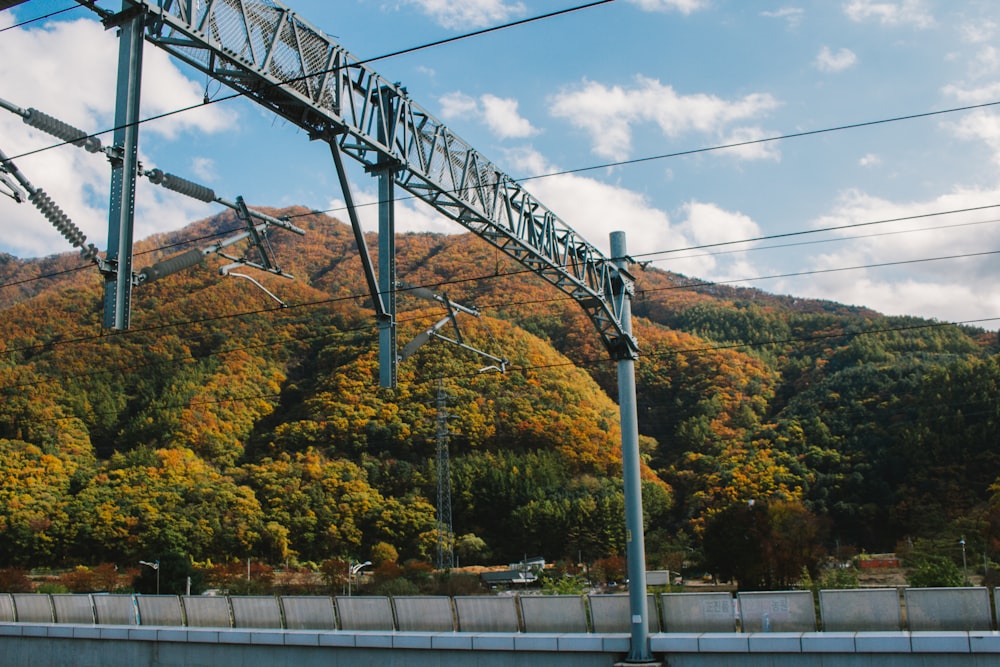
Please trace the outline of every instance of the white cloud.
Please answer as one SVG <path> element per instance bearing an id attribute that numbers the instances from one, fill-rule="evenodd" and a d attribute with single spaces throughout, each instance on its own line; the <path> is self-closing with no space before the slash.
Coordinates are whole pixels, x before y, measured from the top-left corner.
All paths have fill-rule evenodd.
<path id="1" fill-rule="evenodd" d="M 853 66 L 857 63 L 857 57 L 854 52 L 846 48 L 842 48 L 834 53 L 828 46 L 823 46 L 820 51 L 815 61 L 815 66 L 820 70 L 826 72 L 838 72 L 843 71 Z"/>
<path id="2" fill-rule="evenodd" d="M 533 180 L 525 185 L 535 197 L 587 240 L 605 252 L 609 252 L 609 236 L 612 231 L 625 231 L 629 254 L 636 255 L 690 245 L 687 237 L 672 226 L 669 216 L 663 211 L 654 207 L 644 195 L 631 190 L 577 174 L 568 174 Z M 529 147 L 506 152 L 506 160 L 514 169 L 526 173 L 550 173 L 560 170 Z"/>
<path id="3" fill-rule="evenodd" d="M 217 175 L 215 161 L 207 157 L 196 157 L 191 160 L 191 171 L 194 176 L 207 182 L 214 181 Z"/>
<path id="4" fill-rule="evenodd" d="M 518 114 L 518 101 L 511 98 L 501 98 L 487 93 L 480 98 L 484 120 L 493 133 L 500 138 L 525 138 L 537 133 L 536 129 L 525 119 Z"/>
<path id="5" fill-rule="evenodd" d="M 97 21 L 83 19 L 37 27 L 8 29 L 0 42 L 0 75 L 8 101 L 23 108 L 35 108 L 90 133 L 113 126 L 118 40 Z M 102 250 L 106 247 L 110 171 L 106 159 L 71 146 L 52 147 L 60 140 L 27 125 L 15 114 L 0 110 L 0 138 L 9 157 L 44 149 L 14 161 L 34 187 L 45 190 L 73 222 Z M 200 102 L 202 98 L 198 85 L 184 78 L 163 52 L 150 48 L 145 49 L 141 116 L 148 117 Z M 20 256 L 39 256 L 73 249 L 31 204 L 16 204 L 5 197 L 0 203 L 5 222 L 4 248 Z M 204 204 L 141 181 L 137 187 L 135 238 L 186 225 L 191 219 L 211 214 L 211 209 Z M 193 112 L 186 112 L 143 124 L 140 130 L 140 152 L 143 136 L 158 135 L 170 139 L 184 133 L 218 132 L 234 124 L 232 113 L 215 104 Z M 100 136 L 105 146 L 112 142 L 110 132 Z M 142 151 L 139 157 L 148 168 L 152 161 Z"/>
<path id="6" fill-rule="evenodd" d="M 720 143 L 724 145 L 734 145 L 724 150 L 724 154 L 733 155 L 744 160 L 780 160 L 779 141 L 762 141 L 769 137 L 773 137 L 776 133 L 768 133 L 757 127 L 737 127 L 721 138 Z"/>
<path id="7" fill-rule="evenodd" d="M 1000 164 L 1000 117 L 997 113 L 983 110 L 978 110 L 965 115 L 957 122 L 949 125 L 957 137 L 963 139 L 985 143 L 993 152 L 992 158 L 995 164 Z"/>
<path id="8" fill-rule="evenodd" d="M 398 233 L 417 232 L 425 232 L 445 234 L 454 234 L 466 231 L 463 227 L 431 208 L 420 200 L 407 197 L 399 197 L 394 204 L 394 212 L 395 228 Z M 359 187 L 356 183 L 352 186 L 352 194 L 356 204 L 356 211 L 363 230 L 370 232 L 377 232 L 379 228 L 379 206 L 367 204 L 378 201 L 378 192 L 370 187 L 371 181 L 366 179 Z M 335 197 L 329 201 L 324 209 L 332 216 L 346 223 L 351 224 L 344 200 Z"/>
<path id="9" fill-rule="evenodd" d="M 678 11 L 684 14 L 689 14 L 700 9 L 705 8 L 708 4 L 706 0 L 629 0 L 634 4 L 638 5 L 642 9 L 648 11 Z"/>
<path id="10" fill-rule="evenodd" d="M 526 9 L 522 2 L 509 3 L 502 0 L 463 0 L 459 3 L 452 0 L 406 0 L 407 3 L 416 6 L 441 26 L 450 29 L 469 29 L 486 27 L 509 20 L 513 17 L 523 15 Z"/>
<path id="11" fill-rule="evenodd" d="M 452 92 L 444 95 L 438 100 L 441 107 L 441 115 L 443 119 L 449 120 L 457 118 L 465 119 L 466 117 L 479 114 L 479 106 L 477 100 L 470 96 L 460 92 Z"/>
<path id="12" fill-rule="evenodd" d="M 490 94 L 484 94 L 478 100 L 461 92 L 453 92 L 440 97 L 442 119 L 446 120 L 461 119 L 465 121 L 477 120 L 485 124 L 495 136 L 501 139 L 524 138 L 537 134 L 538 130 L 532 126 L 530 122 L 519 114 L 517 100 L 512 98 L 503 98 Z"/>
<path id="13" fill-rule="evenodd" d="M 759 225 L 745 214 L 726 210 L 713 203 L 690 201 L 681 208 L 685 218 L 678 226 L 679 231 L 692 240 L 691 245 L 708 245 L 727 242 L 737 239 L 755 238 L 762 234 Z M 667 262 L 658 264 L 661 268 L 712 281 L 727 281 L 740 279 L 759 274 L 759 267 L 749 259 L 744 248 L 722 254 L 716 254 L 694 251 L 686 255 L 682 253 L 673 257 Z"/>
<path id="14" fill-rule="evenodd" d="M 970 74 L 973 78 L 980 78 L 990 76 L 1000 71 L 1000 50 L 991 45 L 984 45 L 979 48 L 969 66 Z"/>
<path id="15" fill-rule="evenodd" d="M 868 153 L 863 156 L 859 159 L 858 164 L 863 167 L 874 167 L 880 165 L 882 162 L 881 158 L 877 155 L 872 153 Z"/>
<path id="16" fill-rule="evenodd" d="M 975 22 L 972 22 L 962 25 L 960 29 L 965 40 L 972 43 L 983 43 L 992 40 L 996 33 L 998 26 L 997 21 L 991 19 L 983 18 Z"/>
<path id="17" fill-rule="evenodd" d="M 787 7 L 772 11 L 764 11 L 760 14 L 765 17 L 783 19 L 787 22 L 789 28 L 797 28 L 800 24 L 805 14 L 805 10 L 798 7 Z"/>
<path id="18" fill-rule="evenodd" d="M 931 27 L 935 23 L 934 18 L 925 7 L 923 0 L 902 0 L 898 2 L 877 2 L 873 0 L 851 0 L 844 5 L 845 14 L 854 22 L 876 21 L 884 25 L 893 26 L 908 25 L 922 29 Z"/>
<path id="19" fill-rule="evenodd" d="M 942 91 L 945 94 L 955 98 L 960 102 L 964 104 L 981 104 L 996 101 L 1000 95 L 1000 81 L 982 86 L 970 88 L 964 88 L 956 84 L 950 84 L 944 87 Z"/>
<path id="20" fill-rule="evenodd" d="M 991 221 L 997 214 L 985 210 L 894 222 L 870 227 L 840 230 L 833 235 L 843 238 L 832 251 L 811 257 L 802 270 L 819 272 L 760 286 L 767 290 L 835 300 L 847 304 L 863 305 L 888 314 L 917 315 L 948 321 L 1000 316 L 1000 294 L 975 287 L 995 283 L 1000 276 L 993 256 L 975 256 L 979 252 L 1000 248 L 1000 225 Z M 943 212 L 995 205 L 1000 198 L 1000 188 L 956 188 L 951 192 L 922 201 L 894 202 L 856 190 L 844 192 L 834 210 L 813 222 L 817 228 L 823 228 L 925 215 L 929 212 Z M 847 271 L 822 271 L 847 267 L 863 267 Z M 997 323 L 984 323 L 986 328 L 995 328 Z M 944 257 L 956 258 L 924 261 Z"/>
<path id="21" fill-rule="evenodd" d="M 764 114 L 778 106 L 778 101 L 769 94 L 755 93 L 733 100 L 728 100 L 708 94 L 680 95 L 673 88 L 654 79 L 637 76 L 633 86 L 627 88 L 620 85 L 607 86 L 596 82 L 585 81 L 574 88 L 567 88 L 550 101 L 550 111 L 554 116 L 568 120 L 572 125 L 587 132 L 592 140 L 594 153 L 613 159 L 623 159 L 630 154 L 633 128 L 638 124 L 655 123 L 666 137 L 675 138 L 689 132 L 709 133 L 721 138 L 731 123 L 742 121 Z"/>

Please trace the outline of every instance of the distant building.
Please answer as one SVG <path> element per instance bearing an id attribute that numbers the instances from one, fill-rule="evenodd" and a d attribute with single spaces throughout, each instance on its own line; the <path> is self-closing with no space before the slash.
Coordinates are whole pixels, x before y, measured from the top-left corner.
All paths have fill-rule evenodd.
<path id="1" fill-rule="evenodd" d="M 545 557 L 535 557 L 527 558 L 523 561 L 509 564 L 508 570 L 497 570 L 484 572 L 480 575 L 484 582 L 491 585 L 529 584 L 537 581 L 537 574 L 545 568 Z"/>

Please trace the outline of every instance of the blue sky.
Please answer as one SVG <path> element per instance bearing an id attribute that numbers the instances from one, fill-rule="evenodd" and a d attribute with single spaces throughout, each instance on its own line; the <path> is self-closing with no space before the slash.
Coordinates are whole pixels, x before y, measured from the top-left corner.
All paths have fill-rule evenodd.
<path id="1" fill-rule="evenodd" d="M 845 0 L 813 2 L 722 0 L 617 0 L 611 3 L 375 62 L 371 67 L 406 86 L 411 97 L 514 178 L 592 243 L 606 249 L 609 231 L 625 229 L 631 253 L 657 267 L 695 277 L 949 321 L 1000 318 L 1000 294 L 996 290 L 1000 225 L 1000 105 L 624 165 L 626 161 L 1000 101 L 1000 8 L 988 0 Z M 284 121 L 240 99 L 142 125 L 140 140 L 142 162 L 208 185 L 228 200 L 242 194 L 252 206 L 304 205 L 346 219 L 329 150 Z M 75 4 L 69 0 L 33 0 L 1 14 L 0 97 L 23 107 L 34 107 L 91 132 L 111 127 L 117 41 L 83 7 L 16 28 L 14 24 Z M 289 0 L 286 4 L 362 59 L 581 4 L 532 0 Z M 101 249 L 106 242 L 107 161 L 69 146 L 19 158 L 16 163 L 35 186 L 44 188 Z M 199 102 L 206 93 L 206 79 L 148 48 L 142 110 L 148 116 Z M 0 196 L 1 250 L 26 258 L 70 249 L 33 207 Z M 138 193 L 137 237 L 176 228 L 221 210 L 144 183 Z M 0 149 L 12 157 L 55 143 L 0 110 Z M 404 200 L 397 203 L 399 230 L 464 231 L 431 211 Z M 849 225 L 853 228 L 681 253 L 676 249 Z M 375 200 L 375 182 L 358 168 L 350 173 L 358 202 Z M 912 218 L 889 224 L 855 226 L 894 218 Z M 208 82 L 209 97 L 228 93 Z M 376 207 L 365 207 L 366 224 L 372 224 Z M 544 179 L 538 175 L 587 169 Z M 928 216 L 977 207 L 979 211 Z M 980 324 L 1000 329 L 1000 319 Z"/>

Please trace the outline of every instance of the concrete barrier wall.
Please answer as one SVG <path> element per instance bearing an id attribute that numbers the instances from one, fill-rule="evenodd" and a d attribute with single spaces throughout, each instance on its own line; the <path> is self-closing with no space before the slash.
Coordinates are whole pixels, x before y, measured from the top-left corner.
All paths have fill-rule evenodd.
<path id="1" fill-rule="evenodd" d="M 117 595 L 93 595 L 91 599 L 94 605 L 96 623 L 107 625 L 137 625 L 138 621 L 136 601 L 134 596 L 130 595 L 119 594 Z"/>
<path id="2" fill-rule="evenodd" d="M 282 628 L 281 610 L 278 599 L 273 596 L 232 596 L 230 600 L 233 614 L 234 627 L 241 628 L 267 628 L 278 629 Z"/>
<path id="3" fill-rule="evenodd" d="M 333 630 L 338 628 L 337 624 L 335 610 L 332 598 L 327 596 L 282 596 L 280 600 L 286 629 L 293 630 Z"/>
<path id="4" fill-rule="evenodd" d="M 399 596 L 392 598 L 396 621 L 396 628 L 401 631 L 414 632 L 433 632 L 452 631 L 456 630 L 454 610 L 450 596 Z"/>
<path id="5" fill-rule="evenodd" d="M 170 595 L 136 595 L 136 601 L 138 608 L 139 624 L 150 626 L 184 626 L 184 621 L 179 597 Z"/>
<path id="6" fill-rule="evenodd" d="M 227 628 L 232 627 L 229 599 L 224 596 L 185 596 L 181 598 L 187 627 L 216 627 Z"/>
<path id="7" fill-rule="evenodd" d="M 49 623 L 54 621 L 54 615 L 50 596 L 45 594 L 16 593 L 12 595 L 16 618 L 18 622 L 35 623 Z"/>
<path id="8" fill-rule="evenodd" d="M 740 610 L 741 631 L 746 632 L 808 632 L 816 630 L 816 616 L 812 591 L 800 590 L 794 591 L 743 592 L 737 594 Z"/>
<path id="9" fill-rule="evenodd" d="M 93 601 L 90 595 L 84 594 L 53 594 L 52 600 L 55 621 L 59 623 L 88 624 L 95 624 L 95 613 Z"/>
<path id="10" fill-rule="evenodd" d="M 903 629 L 899 591 L 893 589 L 860 589 L 824 590 L 819 592 L 820 615 L 822 622 L 822 629 L 827 632 L 856 631 L 897 631 Z"/>
<path id="11" fill-rule="evenodd" d="M 605 634 L 630 632 L 628 595 L 554 596 L 399 596 L 354 596 L 333 598 L 328 596 L 207 596 L 68 594 L 0 594 L 0 623 L 48 623 L 72 625 L 135 625 L 172 627 L 363 631 Z M 824 590 L 819 593 L 819 624 L 825 633 L 992 631 L 994 626 L 990 590 L 980 587 L 959 588 L 905 589 L 905 614 L 901 614 L 900 593 L 895 589 Z M 741 633 L 813 632 L 818 628 L 813 595 L 808 591 L 740 592 L 735 599 L 727 592 L 673 593 L 647 596 L 650 632 L 678 635 L 705 633 L 736 633 L 735 612 L 738 607 Z"/>
<path id="12" fill-rule="evenodd" d="M 0 596 L 0 622 L 15 622 L 16 618 L 12 596 L 8 593 L 2 593 Z"/>
<path id="13" fill-rule="evenodd" d="M 585 633 L 589 631 L 588 616 L 584 597 L 579 595 L 543 595 L 539 596 L 520 596 L 519 600 L 523 624 L 525 632 L 534 633 L 544 632 Z"/>
<path id="14" fill-rule="evenodd" d="M 982 587 L 966 587 L 964 588 L 944 588 L 906 589 L 904 593 L 907 623 L 908 628 L 912 631 L 952 631 L 993 630 L 988 588 Z"/>
<path id="15" fill-rule="evenodd" d="M 55 665 L 99 665 L 103 667 L 134 667 L 138 665 L 210 665 L 214 667 L 245 667 L 249 665 L 281 665 L 299 667 L 329 667 L 333 665 L 382 665 L 396 667 L 603 667 L 623 663 L 630 648 L 630 637 L 622 634 L 508 633 L 299 631 L 260 629 L 97 626 L 93 625 L 0 623 L 0 661 L 5 664 L 29 667 Z M 1000 664 L 1000 635 L 991 631 L 971 632 L 779 633 L 690 633 L 650 635 L 649 646 L 654 659 L 670 667 L 910 667 L 992 667 Z"/>
<path id="16" fill-rule="evenodd" d="M 628 594 L 612 594 L 608 595 L 588 595 L 591 613 L 592 628 L 595 633 L 631 633 L 630 603 Z M 648 629 L 652 634 L 660 631 L 660 626 L 656 600 L 653 595 L 647 595 L 647 607 Z"/>
<path id="17" fill-rule="evenodd" d="M 340 629 L 347 630 L 361 630 L 380 631 L 393 630 L 395 626 L 389 597 L 384 596 L 337 596 L 336 603 L 340 624 Z"/>
<path id="18" fill-rule="evenodd" d="M 663 617 L 663 631 L 669 633 L 736 632 L 736 613 L 732 596 L 727 592 L 707 592 L 703 593 L 661 593 L 661 606 Z"/>
<path id="19" fill-rule="evenodd" d="M 458 596 L 454 598 L 458 629 L 463 632 L 518 632 L 520 628 L 515 598 L 511 597 L 485 596 Z"/>

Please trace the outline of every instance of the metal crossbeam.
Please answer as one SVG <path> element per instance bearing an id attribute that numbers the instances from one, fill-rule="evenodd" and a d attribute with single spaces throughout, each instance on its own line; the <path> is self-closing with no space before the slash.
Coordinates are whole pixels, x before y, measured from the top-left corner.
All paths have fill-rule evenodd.
<path id="1" fill-rule="evenodd" d="M 384 79 L 324 33 L 298 17 L 292 10 L 273 0 L 125 0 L 147 14 L 146 39 L 309 132 L 312 138 L 328 141 L 375 173 L 390 169 L 397 185 L 521 263 L 578 302 L 590 317 L 613 359 L 638 357 L 634 338 L 622 326 L 622 314 L 612 295 L 617 291 L 632 292 L 632 278 L 513 180 L 408 97 L 405 88 Z"/>

